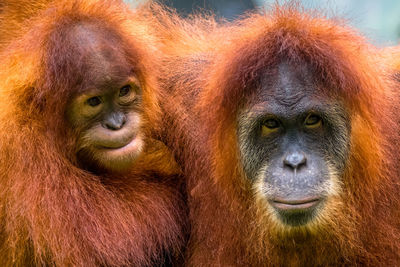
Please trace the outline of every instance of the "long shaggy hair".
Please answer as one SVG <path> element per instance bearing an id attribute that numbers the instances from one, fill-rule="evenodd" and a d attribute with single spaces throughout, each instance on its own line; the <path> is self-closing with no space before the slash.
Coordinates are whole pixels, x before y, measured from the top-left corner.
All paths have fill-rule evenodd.
<path id="1" fill-rule="evenodd" d="M 218 31 L 212 40 L 213 50 L 209 56 L 201 56 L 202 61 L 186 54 L 169 58 L 170 64 L 176 64 L 175 69 L 183 68 L 189 70 L 180 77 L 173 71 L 169 74 L 172 81 L 178 79 L 178 83 L 168 85 L 175 89 L 177 99 L 191 92 L 194 97 L 195 109 L 177 117 L 179 127 L 170 130 L 169 144 L 174 144 L 174 129 L 185 127 L 188 134 L 183 138 L 188 146 L 173 146 L 177 154 L 190 168 L 184 169 L 188 179 L 188 190 L 192 231 L 189 248 L 188 265 L 195 266 L 226 265 L 233 266 L 299 266 L 358 265 L 363 266 L 400 265 L 399 191 L 398 172 L 399 153 L 395 150 L 399 143 L 399 127 L 396 123 L 394 96 L 392 85 L 376 49 L 368 45 L 365 40 L 339 20 L 331 20 L 315 12 L 305 11 L 293 4 L 282 6 L 277 5 L 266 13 L 249 15 Z M 326 85 L 325 90 L 341 99 L 350 113 L 351 126 L 350 153 L 343 177 L 337 177 L 336 192 L 325 215 L 317 219 L 318 223 L 289 232 L 281 228 L 270 216 L 264 200 L 245 176 L 240 161 L 237 132 L 238 112 L 256 91 L 256 85 L 262 74 L 262 70 L 276 65 L 283 58 L 294 65 L 306 62 L 314 68 L 316 79 Z M 203 46 L 202 39 L 189 37 L 185 41 L 193 46 Z"/>
<path id="2" fill-rule="evenodd" d="M 16 22 L 20 26 L 6 42 L 7 46 L 0 55 L 0 123 L 0 266 L 50 265 L 65 266 L 151 266 L 164 263 L 167 258 L 178 256 L 184 241 L 185 210 L 180 189 L 180 171 L 171 154 L 162 143 L 150 138 L 159 127 L 161 115 L 159 105 L 159 89 L 155 80 L 159 67 L 159 53 L 156 47 L 156 40 L 151 34 L 151 17 L 145 8 L 132 12 L 119 1 L 66 1 L 35 3 L 34 7 L 47 6 L 42 10 L 38 7 L 37 14 L 24 23 Z M 116 34 L 118 41 L 115 47 L 123 51 L 142 84 L 143 94 L 141 134 L 145 136 L 145 150 L 127 174 L 94 174 L 78 168 L 78 162 L 74 148 L 77 134 L 66 121 L 66 110 L 69 99 L 77 90 L 75 73 L 79 73 L 79 69 L 83 64 L 69 53 L 68 48 L 74 45 L 63 34 L 63 27 L 82 21 L 89 21 Z M 3 18 L 9 15 L 2 13 Z"/>

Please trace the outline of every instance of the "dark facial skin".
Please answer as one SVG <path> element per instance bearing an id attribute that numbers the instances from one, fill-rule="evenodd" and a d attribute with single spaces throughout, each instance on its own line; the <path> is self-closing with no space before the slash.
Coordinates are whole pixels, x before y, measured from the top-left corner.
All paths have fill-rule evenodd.
<path id="1" fill-rule="evenodd" d="M 349 150 L 350 127 L 348 115 L 340 100 L 332 97 L 322 92 L 323 85 L 314 80 L 312 68 L 306 64 L 294 65 L 287 62 L 281 62 L 276 69 L 268 73 L 261 79 L 259 91 L 240 113 L 238 130 L 241 158 L 245 173 L 252 183 L 255 190 L 260 193 L 266 201 L 268 208 L 285 227 L 308 225 L 319 214 L 323 214 L 324 205 L 331 196 L 339 194 L 341 180 Z"/>
<path id="2" fill-rule="evenodd" d="M 112 34 L 99 30 L 96 26 L 88 24 L 74 26 L 69 32 L 70 36 L 78 46 L 72 53 L 84 63 L 83 73 L 78 74 L 85 78 L 80 85 L 80 90 L 69 103 L 67 114 L 69 122 L 80 133 L 76 150 L 82 167 L 89 169 L 97 169 L 101 168 L 112 171 L 122 171 L 127 170 L 142 151 L 143 141 L 140 133 L 141 119 L 141 97 L 142 91 L 138 80 L 132 70 L 132 65 L 127 60 L 122 50 L 118 45 L 118 40 Z"/>

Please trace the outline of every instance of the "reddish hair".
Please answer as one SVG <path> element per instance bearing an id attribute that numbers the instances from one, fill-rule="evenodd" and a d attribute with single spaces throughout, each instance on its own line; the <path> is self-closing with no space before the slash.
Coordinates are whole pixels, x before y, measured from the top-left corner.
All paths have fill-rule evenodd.
<path id="1" fill-rule="evenodd" d="M 44 0 L 45 9 L 22 25 L 1 53 L 0 92 L 0 195 L 0 264 L 4 266 L 15 265 L 26 265 L 119 266 L 131 265 L 150 266 L 163 263 L 169 257 L 179 256 L 184 240 L 185 211 L 180 188 L 180 171 L 172 156 L 165 146 L 151 137 L 160 124 L 159 91 L 156 79 L 160 56 L 150 26 L 151 18 L 145 8 L 132 12 L 120 1 L 56 1 L 51 4 Z M 74 146 L 77 135 L 66 121 L 65 116 L 68 101 L 80 87 L 73 84 L 75 68 L 79 70 L 80 62 L 70 54 L 68 48 L 75 44 L 66 42 L 63 29 L 70 24 L 88 21 L 115 35 L 117 49 L 121 49 L 131 64 L 141 83 L 143 91 L 143 126 L 141 130 L 146 137 L 146 149 L 128 174 L 94 174 L 78 168 Z"/>
<path id="2" fill-rule="evenodd" d="M 189 251 L 189 265 L 196 266 L 223 265 L 275 266 L 286 265 L 368 265 L 375 266 L 384 264 L 395 265 L 400 263 L 399 199 L 398 170 L 399 155 L 392 144 L 398 143 L 400 130 L 393 115 L 393 92 L 376 49 L 368 45 L 364 39 L 340 21 L 332 20 L 312 12 L 306 12 L 293 5 L 275 6 L 268 14 L 252 14 L 228 27 L 224 34 L 218 34 L 222 44 L 215 46 L 210 60 L 205 60 L 198 78 L 189 82 L 187 76 L 182 78 L 176 89 L 184 94 L 187 90 L 200 91 L 195 110 L 179 123 L 191 129 L 190 133 L 200 131 L 195 137 L 187 136 L 187 142 L 193 146 L 188 149 L 181 147 L 187 160 L 188 188 L 192 229 Z M 343 100 L 350 113 L 351 127 L 350 153 L 342 183 L 343 190 L 336 208 L 330 210 L 325 225 L 300 233 L 297 241 L 281 233 L 265 215 L 266 211 L 262 200 L 255 196 L 249 180 L 245 178 L 240 162 L 237 132 L 237 115 L 239 110 L 252 94 L 256 93 L 257 83 L 263 70 L 275 67 L 282 58 L 294 64 L 309 63 L 315 71 L 315 77 L 325 85 L 325 91 Z M 184 61 L 188 70 L 191 61 L 195 64 L 190 58 Z M 192 39 L 194 46 L 204 44 Z"/>

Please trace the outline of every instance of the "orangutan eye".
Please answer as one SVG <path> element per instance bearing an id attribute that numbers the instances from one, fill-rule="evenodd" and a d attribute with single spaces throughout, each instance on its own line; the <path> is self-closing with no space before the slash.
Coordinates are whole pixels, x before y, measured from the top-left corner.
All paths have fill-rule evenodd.
<path id="1" fill-rule="evenodd" d="M 274 119 L 267 119 L 267 120 L 263 122 L 262 127 L 262 135 L 265 136 L 270 134 L 279 130 L 280 126 L 280 124 L 278 120 Z"/>
<path id="2" fill-rule="evenodd" d="M 305 120 L 305 122 L 304 123 L 307 128 L 316 128 L 321 126 L 322 124 L 322 118 L 319 116 L 315 114 L 309 114 Z"/>
<path id="3" fill-rule="evenodd" d="M 268 128 L 271 129 L 275 129 L 279 127 L 279 122 L 275 119 L 269 119 L 265 121 L 263 125 Z"/>
<path id="4" fill-rule="evenodd" d="M 123 97 L 129 94 L 132 88 L 131 89 L 131 85 L 125 85 L 127 86 L 122 87 L 119 92 L 119 97 Z"/>
<path id="5" fill-rule="evenodd" d="M 101 104 L 102 102 L 100 97 L 96 96 L 94 97 L 93 97 L 90 98 L 86 101 L 89 106 L 94 107 L 95 107 Z"/>

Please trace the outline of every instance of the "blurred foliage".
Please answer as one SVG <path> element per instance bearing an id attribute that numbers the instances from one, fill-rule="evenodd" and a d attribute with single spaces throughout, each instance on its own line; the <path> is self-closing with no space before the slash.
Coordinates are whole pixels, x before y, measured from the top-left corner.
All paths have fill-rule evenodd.
<path id="1" fill-rule="evenodd" d="M 233 20 L 234 19 L 245 12 L 256 8 L 255 4 L 251 1 L 247 0 L 189 0 L 161 0 L 161 2 L 166 4 L 177 9 L 184 15 L 186 15 L 194 11 L 208 10 L 214 12 L 218 16 L 224 17 L 229 20 Z"/>
<path id="2" fill-rule="evenodd" d="M 400 38 L 400 0 L 298 0 L 305 8 L 320 9 L 326 11 L 328 15 L 344 18 L 352 25 L 357 28 L 374 44 L 380 46 L 387 46 L 399 44 Z M 210 10 L 221 16 L 231 20 L 248 10 L 255 8 L 263 8 L 268 9 L 268 6 L 276 2 L 276 0 L 159 0 L 162 2 L 177 9 L 181 14 L 186 15 L 195 10 Z M 135 5 L 148 0 L 124 0 Z M 286 2 L 284 0 L 278 2 Z"/>
<path id="3" fill-rule="evenodd" d="M 305 8 L 321 9 L 326 10 L 328 14 L 344 18 L 352 25 L 357 28 L 374 44 L 380 46 L 386 46 L 399 44 L 400 38 L 400 0 L 302 0 L 298 2 L 301 2 Z M 257 5 L 268 8 L 268 5 L 275 3 L 275 0 L 253 0 Z"/>

